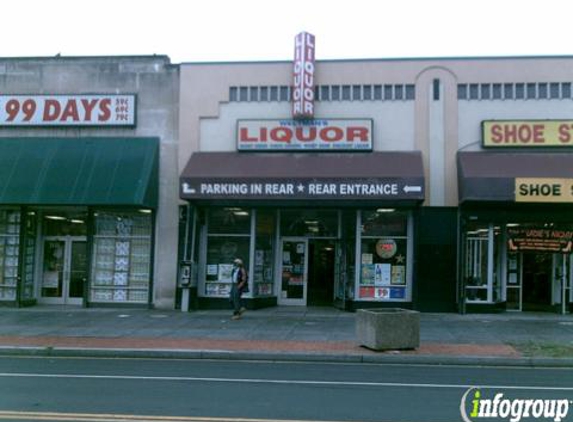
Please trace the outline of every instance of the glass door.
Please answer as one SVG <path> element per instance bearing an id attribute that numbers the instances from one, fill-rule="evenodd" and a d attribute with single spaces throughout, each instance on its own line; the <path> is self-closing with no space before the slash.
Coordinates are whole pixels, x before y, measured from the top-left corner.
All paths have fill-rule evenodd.
<path id="1" fill-rule="evenodd" d="M 68 292 L 67 303 L 72 303 L 81 305 L 83 303 L 84 291 L 87 280 L 87 242 L 84 240 L 71 240 L 69 248 L 70 252 L 68 282 Z"/>
<path id="2" fill-rule="evenodd" d="M 507 310 L 520 311 L 522 310 L 522 261 L 523 261 L 521 252 L 517 252 L 515 253 L 508 253 L 507 258 L 507 267 L 506 298 Z"/>
<path id="3" fill-rule="evenodd" d="M 566 314 L 568 297 L 570 293 L 570 288 L 572 276 L 571 267 L 571 255 L 565 254 L 546 254 L 527 252 L 508 253 L 507 268 L 507 309 L 519 311 L 525 310 L 548 311 L 554 310 Z M 551 264 L 552 271 L 543 268 Z M 543 282 L 546 277 L 548 282 Z"/>
<path id="4" fill-rule="evenodd" d="M 279 305 L 291 305 L 306 306 L 307 302 L 308 258 L 308 240 L 305 238 L 283 238 L 281 244 L 281 280 L 278 301 Z"/>
<path id="5" fill-rule="evenodd" d="M 553 254 L 553 271 L 554 277 L 552 285 L 552 305 L 557 305 L 558 311 L 563 314 L 567 313 L 567 306 L 571 292 L 571 280 L 572 276 L 571 267 L 571 254 Z"/>
<path id="6" fill-rule="evenodd" d="M 43 238 L 43 254 L 40 301 L 44 303 L 57 304 L 69 304 L 82 305 L 87 273 L 87 249 L 85 237 L 55 236 Z"/>

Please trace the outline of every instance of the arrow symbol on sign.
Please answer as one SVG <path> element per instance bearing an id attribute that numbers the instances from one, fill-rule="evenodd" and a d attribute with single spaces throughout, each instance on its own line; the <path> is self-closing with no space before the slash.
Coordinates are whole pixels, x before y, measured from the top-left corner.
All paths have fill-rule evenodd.
<path id="1" fill-rule="evenodd" d="M 188 194 L 192 194 L 196 193 L 195 189 L 191 188 L 189 184 L 185 182 L 182 187 L 183 187 L 183 193 Z"/>
<path id="2" fill-rule="evenodd" d="M 422 191 L 422 187 L 420 186 L 411 186 L 406 185 L 403 189 L 405 193 L 416 192 L 420 192 Z"/>

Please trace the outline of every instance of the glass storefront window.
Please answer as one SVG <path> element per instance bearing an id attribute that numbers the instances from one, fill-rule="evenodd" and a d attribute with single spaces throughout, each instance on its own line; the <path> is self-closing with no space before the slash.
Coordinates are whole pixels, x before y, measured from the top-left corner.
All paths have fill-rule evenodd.
<path id="1" fill-rule="evenodd" d="M 464 271 L 465 297 L 467 303 L 487 303 L 498 302 L 502 300 L 502 288 L 504 252 L 503 242 L 504 234 L 500 227 L 488 224 L 469 223 L 465 233 L 465 256 Z"/>
<path id="2" fill-rule="evenodd" d="M 337 269 L 337 274 L 335 288 L 335 296 L 341 307 L 344 307 L 344 301 L 354 299 L 355 277 L 356 235 L 356 211 L 352 210 L 346 210 L 342 212 L 341 238 L 342 240 L 339 245 L 340 251 L 337 255 L 338 262 Z"/>
<path id="3" fill-rule="evenodd" d="M 357 297 L 362 300 L 385 301 L 389 300 L 402 301 L 410 300 L 408 288 L 409 283 L 407 274 L 408 250 L 408 213 L 387 209 L 380 209 L 361 212 L 360 270 Z"/>
<path id="4" fill-rule="evenodd" d="M 276 219 L 275 217 L 276 213 L 274 210 L 257 210 L 256 215 L 256 235 L 255 250 L 252 281 L 253 279 L 253 294 L 256 296 L 271 296 L 273 293 L 273 280 L 274 250 L 274 238 Z"/>
<path id="5" fill-rule="evenodd" d="M 21 299 L 25 301 L 34 299 L 34 275 L 35 271 L 36 243 L 37 217 L 36 212 L 32 211 L 31 212 L 27 212 L 25 221 L 23 226 L 25 231 L 24 244 L 24 252 L 23 279 L 21 291 Z"/>
<path id="6" fill-rule="evenodd" d="M 403 237 L 407 236 L 407 218 L 408 214 L 391 208 L 381 208 L 371 211 L 362 211 L 362 236 L 399 236 Z"/>
<path id="7" fill-rule="evenodd" d="M 488 286 L 489 236 L 490 230 L 488 225 L 470 225 L 466 231 L 465 252 L 465 272 L 464 276 L 465 280 L 466 302 L 473 302 L 488 301 Z"/>
<path id="8" fill-rule="evenodd" d="M 20 211 L 16 210 L 0 210 L 0 301 L 15 301 L 17 296 L 16 294 L 18 274 L 19 254 L 20 216 Z"/>
<path id="9" fill-rule="evenodd" d="M 99 211 L 94 214 L 95 226 L 92 273 L 90 292 L 91 302 L 138 303 L 147 303 L 149 300 L 152 234 L 152 217 L 150 213 L 134 212 L 115 212 Z"/>
<path id="10" fill-rule="evenodd" d="M 500 227 L 501 226 L 494 226 L 493 229 L 493 254 L 494 260 L 493 264 L 492 295 L 491 300 L 494 302 L 499 302 L 502 298 L 502 280 L 503 276 L 502 271 L 503 267 L 502 263 L 505 257 L 503 243 L 504 235 Z"/>
<path id="11" fill-rule="evenodd" d="M 212 297 L 229 297 L 232 281 L 231 276 L 234 258 L 239 258 L 243 260 L 245 268 L 249 269 L 251 221 L 251 210 L 236 207 L 214 208 L 208 210 L 207 222 L 208 226 L 204 295 Z M 253 279 L 250 273 L 248 278 Z"/>
<path id="12" fill-rule="evenodd" d="M 44 236 L 87 236 L 87 226 L 86 222 L 87 218 L 87 212 L 75 212 L 53 211 L 45 211 L 43 215 L 42 228 L 42 232 Z"/>
<path id="13" fill-rule="evenodd" d="M 214 208 L 210 209 L 208 214 L 209 234 L 249 234 L 251 226 L 251 219 L 249 211 L 238 207 L 228 207 L 224 208 Z"/>
<path id="14" fill-rule="evenodd" d="M 281 236 L 318 237 L 338 237 L 338 210 L 298 209 L 288 209 L 286 210 L 281 210 L 280 216 L 281 222 Z"/>

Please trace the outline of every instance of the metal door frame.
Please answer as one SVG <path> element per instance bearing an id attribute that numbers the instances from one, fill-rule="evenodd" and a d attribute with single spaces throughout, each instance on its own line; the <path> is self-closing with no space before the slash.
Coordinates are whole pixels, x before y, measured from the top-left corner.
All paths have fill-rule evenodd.
<path id="1" fill-rule="evenodd" d="M 508 309 L 508 311 L 517 312 L 523 312 L 523 259 L 523 252 L 517 252 L 516 255 L 517 262 L 515 271 L 517 280 L 517 284 L 510 284 L 508 279 L 506 282 L 506 302 L 507 300 L 508 292 L 514 290 L 518 291 L 518 309 Z M 509 259 L 509 253 L 508 255 L 508 261 Z"/>
<path id="2" fill-rule="evenodd" d="M 279 257 L 280 269 L 277 273 L 277 301 L 279 305 L 292 306 L 307 306 L 308 275 L 309 245 L 309 241 L 308 237 L 282 237 L 280 240 L 280 252 Z M 283 262 L 284 244 L 286 242 L 293 242 L 302 243 L 305 245 L 304 260 L 303 289 L 303 298 L 299 299 L 290 299 L 282 297 L 282 277 L 284 261 Z"/>
<path id="3" fill-rule="evenodd" d="M 571 260 L 572 258 L 571 254 L 554 253 L 552 260 L 551 296 L 551 300 L 552 304 L 559 304 L 559 312 L 562 314 L 566 314 L 569 300 L 571 281 L 573 272 L 571 268 L 572 264 Z M 556 284 L 560 285 L 558 291 L 554 288 Z"/>
<path id="4" fill-rule="evenodd" d="M 38 302 L 48 304 L 73 305 L 82 305 L 84 298 L 73 298 L 69 297 L 70 290 L 71 274 L 72 246 L 74 242 L 83 242 L 87 243 L 87 236 L 42 236 L 41 241 L 41 249 L 39 265 Z M 46 241 L 64 241 L 64 252 L 63 263 L 64 261 L 62 288 L 62 295 L 59 297 L 42 297 L 42 289 L 44 266 L 44 247 Z M 86 267 L 86 274 L 88 269 Z"/>

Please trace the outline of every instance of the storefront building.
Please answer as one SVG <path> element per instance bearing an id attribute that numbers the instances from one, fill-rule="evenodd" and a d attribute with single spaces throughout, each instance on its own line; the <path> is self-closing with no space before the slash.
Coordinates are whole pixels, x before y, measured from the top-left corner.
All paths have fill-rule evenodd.
<path id="1" fill-rule="evenodd" d="M 151 306 L 172 308 L 175 288 L 177 242 L 174 235 L 177 225 L 176 158 L 178 69 L 170 65 L 168 57 L 71 58 L 20 58 L 0 60 L 0 265 L 0 304 L 11 306 L 42 304 L 94 306 Z"/>
<path id="2" fill-rule="evenodd" d="M 466 298 L 465 305 L 469 310 L 502 309 L 521 311 L 547 311 L 566 313 L 571 309 L 571 255 L 573 244 L 573 229 L 571 215 L 571 203 L 573 191 L 573 154 L 567 151 L 558 152 L 554 149 L 534 153 L 528 144 L 523 151 L 500 152 L 458 152 L 461 208 L 460 209 L 462 240 L 462 283 Z M 508 128 L 532 126 L 543 127 L 544 143 L 550 142 L 551 134 L 548 128 L 555 123 L 549 119 L 544 121 L 502 122 Z"/>
<path id="3" fill-rule="evenodd" d="M 182 201 L 179 258 L 183 271 L 182 306 L 227 307 L 232 259 L 237 256 L 244 260 L 250 273 L 249 307 L 318 304 L 345 308 L 397 306 L 429 311 L 487 312 L 505 310 L 568 312 L 573 300 L 571 285 L 572 188 L 573 182 L 571 149 L 573 58 L 506 58 L 316 61 L 310 66 L 297 66 L 298 54 L 293 62 L 241 63 L 184 63 L 180 65 L 179 194 Z"/>
<path id="4" fill-rule="evenodd" d="M 244 260 L 250 274 L 250 291 L 245 295 L 251 307 L 283 305 L 324 305 L 350 309 L 386 306 L 415 307 L 420 290 L 416 284 L 416 233 L 421 231 L 431 241 L 433 223 L 444 210 L 432 215 L 422 211 L 421 205 L 427 198 L 428 183 L 423 156 L 416 134 L 417 87 L 414 79 L 392 72 L 384 83 L 368 75 L 370 70 L 350 62 L 317 62 L 315 67 L 282 62 L 261 63 L 182 64 L 180 104 L 180 198 L 187 202 L 189 220 L 181 259 L 192 264 L 190 280 L 192 304 L 199 307 L 228 307 L 231 262 L 237 256 Z M 449 285 L 433 304 L 453 309 L 455 301 L 455 264 Z M 315 96 L 314 101 L 297 103 L 309 89 Z M 296 74 L 300 68 L 317 70 L 301 76 Z M 446 209 L 449 219 L 456 222 L 455 213 Z M 314 58 L 308 51 L 300 57 Z M 455 248 L 455 238 L 446 248 Z"/>

